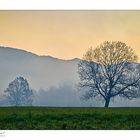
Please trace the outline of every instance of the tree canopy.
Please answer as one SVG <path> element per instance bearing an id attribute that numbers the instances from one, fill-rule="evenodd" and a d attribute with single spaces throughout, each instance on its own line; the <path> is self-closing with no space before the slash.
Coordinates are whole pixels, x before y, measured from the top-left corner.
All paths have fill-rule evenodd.
<path id="1" fill-rule="evenodd" d="M 106 41 L 101 44 L 101 45 L 94 49 L 90 48 L 83 57 L 83 58 L 78 65 L 78 71 L 80 79 L 79 85 L 81 88 L 85 88 L 88 89 L 86 93 L 83 97 L 85 99 L 91 99 L 89 98 L 100 96 L 105 102 L 105 107 L 108 107 L 111 99 L 117 96 L 124 97 L 128 99 L 131 99 L 139 97 L 140 78 L 140 74 L 139 67 L 136 62 L 137 62 L 138 58 L 135 54 L 134 50 L 129 46 L 128 46 L 124 43 L 119 41 L 115 42 L 110 42 Z"/>
<path id="2" fill-rule="evenodd" d="M 33 91 L 31 90 L 27 81 L 27 80 L 22 77 L 17 77 L 16 79 L 9 83 L 8 88 L 4 91 L 6 94 L 6 96 L 11 105 L 18 106 L 31 106 L 32 104 Z"/>

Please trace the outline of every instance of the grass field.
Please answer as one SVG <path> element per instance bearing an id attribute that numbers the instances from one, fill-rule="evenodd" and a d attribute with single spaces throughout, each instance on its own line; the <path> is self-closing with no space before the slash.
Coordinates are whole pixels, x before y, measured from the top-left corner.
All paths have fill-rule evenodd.
<path id="1" fill-rule="evenodd" d="M 0 108 L 0 129 L 3 130 L 121 130 L 133 130 L 137 129 L 140 130 L 140 108 L 107 108 L 109 109 L 101 108 L 61 108 L 29 107 L 9 107 L 5 108 Z"/>

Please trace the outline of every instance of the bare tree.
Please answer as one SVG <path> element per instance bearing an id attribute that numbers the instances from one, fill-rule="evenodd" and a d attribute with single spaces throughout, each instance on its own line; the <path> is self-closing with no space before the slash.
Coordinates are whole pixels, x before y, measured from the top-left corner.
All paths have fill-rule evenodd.
<path id="1" fill-rule="evenodd" d="M 98 97 L 102 98 L 105 102 L 105 107 L 109 107 L 110 99 L 115 97 L 117 96 L 124 97 L 128 99 L 131 99 L 139 97 L 140 78 L 140 74 L 137 63 L 133 63 L 131 62 L 136 62 L 138 58 L 137 57 L 134 52 L 132 48 L 121 42 L 110 42 L 106 41 L 99 46 L 93 50 L 92 48 L 89 49 L 83 57 L 83 58 L 78 65 L 78 71 L 80 79 L 79 87 L 88 89 L 85 95 L 83 95 L 83 98 L 88 100 L 89 99 L 93 97 Z"/>
<path id="2" fill-rule="evenodd" d="M 18 106 L 30 106 L 32 105 L 32 101 L 33 91 L 29 88 L 29 84 L 28 84 L 27 80 L 22 77 L 17 77 L 15 80 L 10 83 L 9 83 L 8 87 L 4 92 L 8 95 L 5 95 L 8 100 L 9 101 L 11 105 Z"/>

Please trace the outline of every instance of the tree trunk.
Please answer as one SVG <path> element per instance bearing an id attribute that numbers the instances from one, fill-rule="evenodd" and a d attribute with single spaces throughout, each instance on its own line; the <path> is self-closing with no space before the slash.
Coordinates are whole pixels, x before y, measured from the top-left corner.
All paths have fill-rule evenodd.
<path id="1" fill-rule="evenodd" d="M 109 107 L 110 99 L 111 98 L 107 98 L 105 101 L 105 106 L 104 107 L 108 108 Z"/>

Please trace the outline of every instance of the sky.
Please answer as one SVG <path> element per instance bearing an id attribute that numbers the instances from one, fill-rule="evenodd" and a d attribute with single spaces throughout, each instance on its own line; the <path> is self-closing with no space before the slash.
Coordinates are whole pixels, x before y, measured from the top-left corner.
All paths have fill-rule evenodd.
<path id="1" fill-rule="evenodd" d="M 81 58 L 90 46 L 94 48 L 101 44 L 102 42 L 107 41 L 120 41 L 124 42 L 129 46 L 131 46 L 139 57 L 140 59 L 140 11 L 0 11 L 0 45 L 2 46 L 22 49 L 40 55 L 48 55 L 62 59 L 66 59 Z"/>

